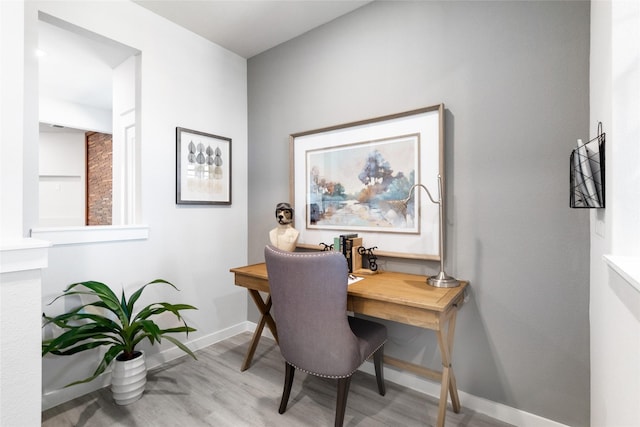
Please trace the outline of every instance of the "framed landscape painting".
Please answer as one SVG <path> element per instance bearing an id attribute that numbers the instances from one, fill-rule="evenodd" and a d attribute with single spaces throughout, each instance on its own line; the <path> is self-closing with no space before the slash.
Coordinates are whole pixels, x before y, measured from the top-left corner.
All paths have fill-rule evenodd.
<path id="1" fill-rule="evenodd" d="M 412 185 L 420 183 L 427 187 L 436 200 L 438 196 L 438 174 L 444 176 L 443 146 L 444 142 L 444 106 L 440 104 L 432 107 L 295 134 L 290 137 L 291 178 L 290 189 L 295 212 L 295 225 L 299 232 L 298 246 L 308 248 L 322 248 L 322 243 L 331 244 L 340 234 L 358 234 L 366 247 L 377 246 L 376 253 L 381 255 L 421 259 L 439 260 L 438 205 L 430 202 L 428 196 L 416 191 L 411 199 L 405 203 Z"/>

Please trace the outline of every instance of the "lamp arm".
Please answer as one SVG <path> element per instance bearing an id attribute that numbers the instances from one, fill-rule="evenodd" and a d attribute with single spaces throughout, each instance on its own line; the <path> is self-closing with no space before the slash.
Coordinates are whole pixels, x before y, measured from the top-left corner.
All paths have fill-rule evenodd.
<path id="1" fill-rule="evenodd" d="M 402 202 L 406 205 L 410 199 L 416 187 L 421 187 L 426 191 L 431 202 L 439 205 L 439 228 L 440 270 L 438 275 L 427 279 L 427 283 L 433 286 L 440 287 L 454 287 L 459 285 L 459 281 L 454 278 L 447 275 L 444 269 L 445 247 L 445 222 L 443 197 L 442 178 L 440 174 L 438 174 L 438 200 L 435 200 L 432 196 L 427 187 L 422 184 L 415 184 L 410 188 L 408 197 Z"/>
<path id="2" fill-rule="evenodd" d="M 445 243 L 445 233 L 446 221 L 444 211 L 444 204 L 442 196 L 443 192 L 441 175 L 438 174 L 439 204 L 439 237 L 440 259 L 440 271 L 444 276 Z"/>
<path id="3" fill-rule="evenodd" d="M 434 199 L 426 186 L 422 184 L 414 184 L 410 189 L 407 198 L 402 203 L 407 204 L 411 198 L 414 192 L 415 188 L 420 187 L 424 189 L 428 195 L 428 196 L 432 203 L 437 204 L 439 204 L 441 200 L 441 188 L 439 190 L 440 194 L 439 195 L 439 200 Z M 438 175 L 439 187 L 441 187 L 440 181 L 440 175 Z"/>

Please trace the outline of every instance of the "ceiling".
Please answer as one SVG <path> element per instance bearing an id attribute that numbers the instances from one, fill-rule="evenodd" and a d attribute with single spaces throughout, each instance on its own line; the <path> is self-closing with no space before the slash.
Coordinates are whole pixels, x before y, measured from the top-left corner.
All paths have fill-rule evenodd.
<path id="1" fill-rule="evenodd" d="M 372 1 L 342 0 L 234 0 L 131 0 L 141 6 L 247 59 L 287 41 L 363 6 Z M 47 15 L 42 15 L 39 24 L 39 48 L 44 54 L 39 60 L 39 92 L 41 97 L 56 99 L 103 109 L 111 109 L 112 83 L 112 69 L 137 51 Z"/>
<path id="2" fill-rule="evenodd" d="M 245 58 L 249 58 L 287 41 L 363 6 L 372 1 L 340 0 L 291 0 L 285 1 L 257 0 L 132 0 L 137 4 Z"/>
<path id="3" fill-rule="evenodd" d="M 39 96 L 104 109 L 111 109 L 112 101 L 112 82 L 113 68 L 120 64 L 127 58 L 137 53 L 137 51 L 107 39 L 50 19 L 40 19 L 38 23 L 38 48 L 41 56 L 38 61 L 39 71 Z"/>

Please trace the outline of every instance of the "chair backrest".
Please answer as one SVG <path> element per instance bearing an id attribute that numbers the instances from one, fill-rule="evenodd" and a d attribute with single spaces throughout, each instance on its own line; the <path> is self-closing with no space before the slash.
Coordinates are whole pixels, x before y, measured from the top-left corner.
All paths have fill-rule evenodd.
<path id="1" fill-rule="evenodd" d="M 358 340 L 351 330 L 348 320 L 346 306 L 347 301 L 348 269 L 345 257 L 341 253 L 330 251 L 307 253 L 282 251 L 270 245 L 265 248 L 265 254 L 272 304 L 272 310 L 277 328 L 280 350 L 286 361 L 298 368 L 319 376 L 332 377 L 340 377 L 350 375 L 361 363 Z"/>

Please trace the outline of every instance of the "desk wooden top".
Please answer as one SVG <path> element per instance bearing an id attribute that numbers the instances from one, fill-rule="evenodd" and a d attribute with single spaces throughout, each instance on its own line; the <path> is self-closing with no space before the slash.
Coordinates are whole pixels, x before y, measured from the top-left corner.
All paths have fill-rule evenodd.
<path id="1" fill-rule="evenodd" d="M 365 278 L 348 286 L 348 297 L 353 298 L 361 298 L 388 303 L 397 304 L 435 312 L 444 312 L 449 310 L 453 304 L 461 304 L 466 286 L 468 285 L 468 281 L 462 281 L 458 287 L 452 288 L 438 288 L 427 285 L 425 276 L 394 272 L 385 272 L 361 277 Z M 265 262 L 231 269 L 230 271 L 235 273 L 235 285 L 265 292 L 269 292 L 267 271 Z"/>

